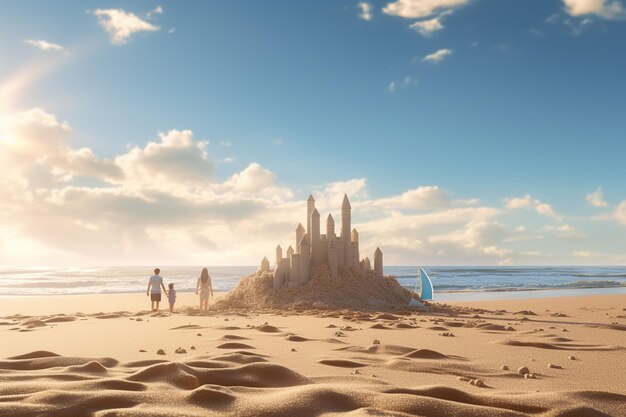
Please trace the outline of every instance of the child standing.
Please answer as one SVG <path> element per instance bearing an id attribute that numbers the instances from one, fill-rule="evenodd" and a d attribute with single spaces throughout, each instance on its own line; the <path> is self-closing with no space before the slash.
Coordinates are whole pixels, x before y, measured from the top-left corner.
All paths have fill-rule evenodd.
<path id="1" fill-rule="evenodd" d="M 175 301 L 176 301 L 176 290 L 174 289 L 174 285 L 175 284 L 171 283 L 168 286 L 169 290 L 167 295 L 168 295 L 169 308 L 171 313 L 173 313 Z"/>

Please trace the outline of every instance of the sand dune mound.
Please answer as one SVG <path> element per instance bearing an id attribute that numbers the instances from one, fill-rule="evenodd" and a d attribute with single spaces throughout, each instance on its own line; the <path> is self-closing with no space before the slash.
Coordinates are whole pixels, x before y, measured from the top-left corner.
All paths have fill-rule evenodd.
<path id="1" fill-rule="evenodd" d="M 450 359 L 451 357 L 447 355 L 443 354 L 439 352 L 427 349 L 419 349 L 403 355 L 408 358 L 421 359 L 431 359 L 435 360 L 442 359 Z"/>
<path id="2" fill-rule="evenodd" d="M 558 342 L 548 343 L 529 340 L 522 340 L 509 339 L 498 342 L 501 344 L 509 346 L 522 347 L 528 347 L 551 350 L 569 350 L 592 351 L 607 351 L 624 350 L 625 348 L 620 346 L 610 345 L 580 344 L 576 344 L 568 342 Z"/>
<path id="3" fill-rule="evenodd" d="M 8 358 L 8 359 L 12 360 L 29 359 L 44 358 L 55 357 L 61 356 L 57 354 L 52 352 L 46 351 L 34 351 L 29 353 L 28 353 Z"/>
<path id="4" fill-rule="evenodd" d="M 227 343 L 224 343 L 216 347 L 219 349 L 255 349 L 254 347 L 243 343 L 231 342 Z"/>
<path id="5" fill-rule="evenodd" d="M 318 363 L 330 366 L 346 368 L 356 368 L 363 367 L 367 366 L 367 364 L 351 360 L 341 359 L 325 359 L 318 361 Z"/>
<path id="6" fill-rule="evenodd" d="M 224 341 L 243 340 L 249 340 L 249 338 L 247 337 L 235 335 L 225 334 L 217 340 Z"/>
<path id="7" fill-rule="evenodd" d="M 355 273 L 351 270 L 345 271 L 337 278 L 333 278 L 325 265 L 313 270 L 312 277 L 308 283 L 296 289 L 283 288 L 277 290 L 273 290 L 273 275 L 269 272 L 258 272 L 242 279 L 238 285 L 222 299 L 217 301 L 213 308 L 217 310 L 244 309 L 323 309 L 321 310 L 342 308 L 357 309 L 384 309 L 405 308 L 412 297 L 412 292 L 402 287 L 392 276 L 379 277 L 373 272 L 362 275 Z M 395 316 L 378 316 L 382 319 L 392 320 Z"/>
<path id="8" fill-rule="evenodd" d="M 339 351 L 343 351 L 359 353 L 372 354 L 395 355 L 404 355 L 408 353 L 412 352 L 416 350 L 415 348 L 397 345 L 376 344 L 365 348 L 357 346 L 349 346 L 341 348 L 335 350 Z"/>

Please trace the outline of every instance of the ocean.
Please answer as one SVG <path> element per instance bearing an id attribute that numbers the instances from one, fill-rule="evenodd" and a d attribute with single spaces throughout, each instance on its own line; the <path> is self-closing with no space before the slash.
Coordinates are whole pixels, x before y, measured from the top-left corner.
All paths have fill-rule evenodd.
<path id="1" fill-rule="evenodd" d="M 431 278 L 435 291 L 435 299 L 443 301 L 501 299 L 574 295 L 626 293 L 626 267 L 460 267 L 423 267 Z M 139 293 L 146 291 L 148 278 L 152 272 L 152 267 L 123 267 L 64 268 L 54 267 L 0 267 L 0 296 L 72 294 Z M 202 267 L 161 266 L 165 284 L 174 282 L 177 292 L 195 291 L 196 280 Z M 213 280 L 214 290 L 227 291 L 235 287 L 241 278 L 255 271 L 255 266 L 228 267 L 208 267 Z M 417 266 L 390 266 L 385 268 L 385 273 L 396 276 L 401 285 L 413 289 L 416 282 Z"/>

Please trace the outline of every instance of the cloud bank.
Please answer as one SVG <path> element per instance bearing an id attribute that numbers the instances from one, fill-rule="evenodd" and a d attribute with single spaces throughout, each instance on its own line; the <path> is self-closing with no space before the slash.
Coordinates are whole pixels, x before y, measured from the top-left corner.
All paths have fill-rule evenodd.
<path id="1" fill-rule="evenodd" d="M 305 200 L 310 190 L 298 191 L 281 184 L 273 170 L 253 161 L 227 177 L 220 172 L 220 165 L 212 156 L 210 142 L 197 139 L 192 130 L 174 129 L 157 134 L 153 141 L 127 149 L 112 158 L 102 158 L 87 147 L 76 147 L 71 125 L 40 108 L 2 117 L 0 124 L 0 163 L 4 170 L 0 185 L 0 260 L 5 264 L 150 264 L 157 261 L 162 264 L 255 264 L 264 256 L 269 256 L 278 241 L 286 247 L 293 243 L 295 226 L 304 220 Z M 563 217 L 547 203 L 528 195 L 510 198 L 497 205 L 485 204 L 475 198 L 461 198 L 437 185 L 419 185 L 399 193 L 377 198 L 371 197 L 365 177 L 320 184 L 312 190 L 324 219 L 329 211 L 338 221 L 342 195 L 348 193 L 353 205 L 353 223 L 364 238 L 361 244 L 362 253 L 371 253 L 378 246 L 383 247 L 388 264 L 473 265 L 498 264 L 561 263 L 574 259 L 603 262 L 613 259 L 591 249 L 566 246 L 567 254 L 552 254 L 549 239 L 558 239 L 582 245 L 589 241 L 575 226 L 562 223 Z M 626 225 L 626 204 L 625 200 L 613 210 L 611 217 L 616 223 Z M 516 213 L 532 217 L 523 221 Z M 586 258 L 579 255 L 585 251 L 591 253 Z"/>

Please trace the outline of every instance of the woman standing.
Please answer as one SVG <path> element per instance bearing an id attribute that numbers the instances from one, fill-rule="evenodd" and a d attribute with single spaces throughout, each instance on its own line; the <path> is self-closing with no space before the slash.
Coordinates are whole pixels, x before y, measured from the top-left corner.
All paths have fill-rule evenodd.
<path id="1" fill-rule="evenodd" d="M 208 310 L 208 304 L 209 296 L 213 296 L 213 290 L 212 285 L 211 278 L 208 272 L 207 268 L 203 268 L 200 276 L 197 281 L 196 294 L 200 293 L 200 310 Z"/>

